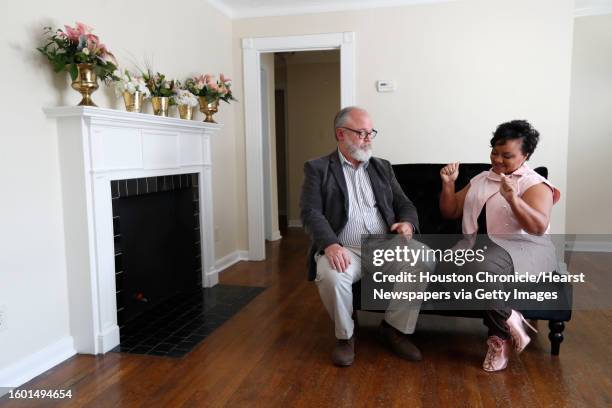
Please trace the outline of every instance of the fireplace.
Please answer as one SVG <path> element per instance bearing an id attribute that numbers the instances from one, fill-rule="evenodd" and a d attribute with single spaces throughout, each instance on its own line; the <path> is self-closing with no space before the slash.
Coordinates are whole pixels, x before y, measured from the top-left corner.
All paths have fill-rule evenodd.
<path id="1" fill-rule="evenodd" d="M 119 344 L 119 325 L 147 308 L 147 304 L 165 297 L 161 287 L 172 293 L 187 285 L 211 288 L 219 282 L 214 260 L 214 224 L 212 208 L 211 137 L 221 129 L 221 125 L 100 108 L 76 106 L 45 109 L 46 116 L 57 120 L 63 205 L 67 278 L 69 299 L 70 329 L 76 351 L 80 353 L 97 354 L 108 352 Z M 158 257 L 153 246 L 138 247 L 138 243 L 157 229 L 165 231 L 161 239 L 176 240 L 173 253 Z M 160 273 L 164 270 L 173 273 L 180 270 L 180 278 L 172 276 L 145 277 L 145 283 L 137 283 L 137 289 L 126 290 L 128 272 L 137 281 L 150 272 Z M 143 268 L 130 266 L 130 272 L 126 269 L 139 251 L 146 255 Z M 134 312 L 125 313 L 126 304 L 136 302 Z M 173 264 L 178 268 L 157 268 L 158 263 Z M 123 253 L 123 246 L 135 244 L 136 248 Z M 184 215 L 168 217 L 173 208 Z M 127 214 L 137 215 L 129 220 Z"/>
<path id="2" fill-rule="evenodd" d="M 198 178 L 197 174 L 183 174 L 178 175 L 111 181 L 113 227 L 115 258 L 115 271 L 117 319 L 120 330 L 125 324 L 180 293 L 189 293 L 202 286 L 200 240 Z"/>

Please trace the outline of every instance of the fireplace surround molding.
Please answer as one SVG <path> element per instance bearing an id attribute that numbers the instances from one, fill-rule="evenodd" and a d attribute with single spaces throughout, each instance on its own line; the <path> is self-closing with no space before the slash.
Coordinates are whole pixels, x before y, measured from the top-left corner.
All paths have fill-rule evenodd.
<path id="1" fill-rule="evenodd" d="M 70 328 L 76 351 L 87 354 L 104 354 L 119 344 L 119 329 L 117 322 L 111 181 L 137 178 L 196 173 L 199 179 L 200 237 L 203 287 L 211 287 L 219 282 L 214 263 L 214 225 L 212 212 L 211 137 L 221 129 L 222 125 L 101 108 L 76 106 L 45 108 L 46 117 L 56 119 L 59 153 L 63 207 L 67 278 L 69 298 Z"/>

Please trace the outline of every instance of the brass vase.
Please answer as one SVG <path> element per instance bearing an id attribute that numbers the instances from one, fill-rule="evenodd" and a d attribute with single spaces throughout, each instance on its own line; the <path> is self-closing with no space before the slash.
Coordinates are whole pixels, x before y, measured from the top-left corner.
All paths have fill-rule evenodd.
<path id="1" fill-rule="evenodd" d="M 193 117 L 193 107 L 186 104 L 179 104 L 178 107 L 179 114 L 181 119 L 191 120 Z"/>
<path id="2" fill-rule="evenodd" d="M 79 106 L 98 106 L 91 100 L 91 94 L 98 89 L 97 75 L 94 71 L 94 66 L 90 63 L 77 64 L 77 78 L 72 82 L 71 87 L 82 94 L 82 99 L 78 105 Z"/>
<path id="3" fill-rule="evenodd" d="M 163 116 L 167 117 L 168 115 L 168 110 L 170 101 L 170 97 L 161 97 L 155 96 L 151 98 L 151 100 L 154 114 L 158 116 Z"/>
<path id="4" fill-rule="evenodd" d="M 125 105 L 127 111 L 132 112 L 141 112 L 142 110 L 144 100 L 144 96 L 143 92 L 136 91 L 132 94 L 127 91 L 123 91 L 123 97 Z"/>
<path id="5" fill-rule="evenodd" d="M 213 101 L 209 101 L 204 97 L 200 96 L 199 98 L 200 110 L 205 116 L 204 122 L 212 123 L 216 123 L 213 118 L 213 114 L 217 112 L 218 108 L 219 100 L 217 99 Z"/>

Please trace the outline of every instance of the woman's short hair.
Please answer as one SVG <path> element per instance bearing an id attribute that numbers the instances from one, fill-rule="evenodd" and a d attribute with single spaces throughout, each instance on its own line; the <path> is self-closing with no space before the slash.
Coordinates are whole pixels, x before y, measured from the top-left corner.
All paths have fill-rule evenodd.
<path id="1" fill-rule="evenodd" d="M 504 144 L 509 140 L 523 139 L 521 149 L 523 154 L 529 158 L 533 152 L 534 152 L 539 140 L 539 132 L 533 128 L 531 124 L 525 120 L 512 120 L 512 121 L 500 124 L 495 131 L 491 140 L 490 141 L 491 147 Z"/>

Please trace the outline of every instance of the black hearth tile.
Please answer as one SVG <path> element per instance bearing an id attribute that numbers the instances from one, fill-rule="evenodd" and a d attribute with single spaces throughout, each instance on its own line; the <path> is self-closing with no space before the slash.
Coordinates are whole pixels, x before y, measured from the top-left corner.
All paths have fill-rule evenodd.
<path id="1" fill-rule="evenodd" d="M 138 342 L 137 345 L 138 346 L 153 348 L 154 347 L 160 343 L 160 340 L 154 338 L 148 337 Z"/>
<path id="2" fill-rule="evenodd" d="M 123 346 L 137 344 L 132 348 L 141 354 L 177 356 L 181 356 L 187 353 L 229 319 L 264 289 L 262 288 L 238 287 L 227 285 L 218 285 L 213 288 L 204 288 L 191 292 L 182 293 L 163 303 L 154 309 L 147 312 L 136 320 L 121 325 L 121 338 Z M 158 348 L 161 343 L 167 345 Z"/>
<path id="3" fill-rule="evenodd" d="M 129 350 L 129 353 L 136 354 L 147 354 L 152 348 L 153 347 L 143 346 L 137 346 Z"/>
<path id="4" fill-rule="evenodd" d="M 157 332 L 160 333 L 164 334 L 168 334 L 168 335 L 176 331 L 176 328 L 172 329 L 174 328 L 169 327 L 164 324 L 162 327 L 161 325 Z"/>
<path id="5" fill-rule="evenodd" d="M 195 331 L 194 331 L 193 335 L 195 336 L 199 336 L 206 337 L 219 327 L 220 326 L 207 326 L 205 325 L 199 329 Z"/>
<path id="6" fill-rule="evenodd" d="M 205 315 L 201 315 L 193 319 L 192 323 L 189 325 L 192 325 L 192 327 L 196 328 L 203 325 L 207 322 Z"/>
<path id="7" fill-rule="evenodd" d="M 131 324 L 127 324 L 120 328 L 120 336 L 126 336 L 132 337 L 137 335 L 139 333 L 138 332 Z M 127 322 L 130 323 L 132 322 Z"/>
<path id="8" fill-rule="evenodd" d="M 152 350 L 148 352 L 147 355 L 154 356 L 165 357 L 167 356 L 167 352 L 163 351 Z"/>
<path id="9" fill-rule="evenodd" d="M 199 341 L 189 340 L 184 340 L 175 347 L 178 349 L 185 349 L 190 350 L 192 349 L 199 344 Z"/>
<path id="10" fill-rule="evenodd" d="M 181 180 L 180 175 L 173 175 L 172 178 L 173 179 L 172 184 L 172 188 L 175 189 L 180 189 L 181 185 L 180 187 Z"/>
<path id="11" fill-rule="evenodd" d="M 184 323 L 180 324 L 174 322 L 165 326 L 166 328 L 175 332 L 182 328 L 185 324 Z"/>
<path id="12" fill-rule="evenodd" d="M 174 336 L 185 337 L 185 338 L 191 335 L 192 331 L 187 329 L 182 329 L 175 331 L 172 335 Z"/>
<path id="13" fill-rule="evenodd" d="M 191 303 L 189 305 L 189 310 L 184 313 L 181 317 L 181 319 L 187 321 L 185 322 L 190 322 L 195 318 L 199 317 L 202 313 L 202 311 L 200 307 L 199 308 L 197 304 Z"/>
<path id="14" fill-rule="evenodd" d="M 139 194 L 138 191 L 138 184 L 137 179 L 128 179 L 127 182 L 127 195 L 130 197 L 136 196 Z"/>
<path id="15" fill-rule="evenodd" d="M 128 196 L 127 187 L 127 180 L 120 180 L 118 181 L 119 191 L 119 197 L 121 197 L 123 198 Z"/>
<path id="16" fill-rule="evenodd" d="M 184 178 L 185 178 L 183 183 L 183 187 L 191 188 L 192 187 L 191 176 L 192 175 L 186 174 L 185 173 Z"/>
<path id="17" fill-rule="evenodd" d="M 166 354 L 169 357 L 180 358 L 185 356 L 188 352 L 188 351 L 178 349 L 174 348 L 176 349 L 173 349 Z"/>
<path id="18" fill-rule="evenodd" d="M 138 178 L 137 180 L 136 178 L 137 188 L 137 194 L 140 195 L 147 194 L 148 192 L 146 178 Z"/>
<path id="19" fill-rule="evenodd" d="M 192 194 L 193 202 L 197 203 L 198 201 L 199 203 L 199 191 L 197 187 L 193 187 L 192 190 Z"/>
<path id="20" fill-rule="evenodd" d="M 192 185 L 195 187 L 199 186 L 198 185 L 198 175 L 199 174 L 195 173 L 191 175 L 192 181 Z"/>
<path id="21" fill-rule="evenodd" d="M 175 344 L 165 343 L 161 343 L 157 345 L 152 351 L 162 352 L 166 353 L 175 347 L 177 346 Z"/>
<path id="22" fill-rule="evenodd" d="M 181 343 L 181 342 L 187 338 L 187 337 L 173 335 L 171 336 L 166 338 L 165 341 L 166 343 L 177 344 Z"/>
<path id="23" fill-rule="evenodd" d="M 187 313 L 189 312 L 184 312 L 179 315 L 180 311 L 177 311 L 176 314 L 177 315 L 175 323 L 178 325 L 184 326 L 190 322 L 192 317 L 188 316 Z"/>
<path id="24" fill-rule="evenodd" d="M 139 345 L 140 344 L 136 341 L 132 339 L 131 340 L 125 341 L 121 340 L 120 343 L 120 345 L 123 351 L 128 351 L 133 348 Z"/>
<path id="25" fill-rule="evenodd" d="M 196 330 L 200 328 L 203 324 L 204 323 L 195 323 L 187 325 L 184 329 L 189 331 L 190 334 L 194 332 Z"/>
<path id="26" fill-rule="evenodd" d="M 117 346 L 110 350 L 110 352 L 128 352 L 134 347 L 126 347 L 125 345 L 121 344 Z"/>
<path id="27" fill-rule="evenodd" d="M 165 342 L 166 339 L 170 337 L 172 333 L 164 333 L 156 332 L 149 337 L 156 340 L 157 340 L 158 343 L 162 343 Z"/>
<path id="28" fill-rule="evenodd" d="M 111 197 L 114 198 L 118 198 L 119 196 L 119 190 L 118 181 L 116 180 L 111 180 Z"/>
<path id="29" fill-rule="evenodd" d="M 190 341 L 198 343 L 202 341 L 206 336 L 207 335 L 193 334 L 184 341 Z"/>

